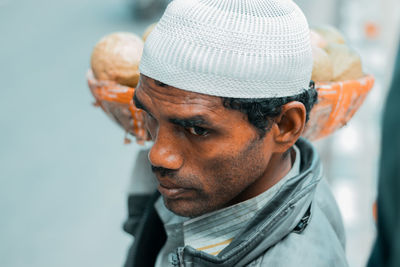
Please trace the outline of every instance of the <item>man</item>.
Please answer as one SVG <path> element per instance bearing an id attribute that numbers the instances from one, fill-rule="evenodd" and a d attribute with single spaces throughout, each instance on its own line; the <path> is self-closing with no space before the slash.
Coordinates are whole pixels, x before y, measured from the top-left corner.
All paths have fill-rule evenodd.
<path id="1" fill-rule="evenodd" d="M 140 67 L 141 77 L 134 97 L 135 105 L 145 111 L 146 125 L 154 143 L 147 156 L 157 180 L 159 192 L 151 197 L 143 196 L 131 202 L 134 206 L 125 229 L 136 237 L 130 252 L 125 266 L 347 266 L 344 254 L 344 232 L 337 206 L 325 182 L 321 181 L 322 169 L 316 152 L 310 143 L 300 138 L 310 111 L 317 98 L 316 91 L 310 83 L 312 64 L 308 25 L 304 15 L 292 1 L 256 0 L 175 0 L 170 4 L 157 26 L 146 41 Z"/>
<path id="2" fill-rule="evenodd" d="M 400 188 L 400 171 L 398 162 L 400 155 L 400 120 L 398 115 L 399 111 L 398 104 L 400 100 L 400 44 L 398 48 L 392 83 L 387 99 L 384 111 L 383 119 L 381 149 L 377 204 L 378 205 L 377 212 L 378 216 L 377 221 L 377 237 L 368 263 L 368 267 L 381 267 L 379 266 L 394 267 L 400 265 L 400 204 L 398 191 Z"/>

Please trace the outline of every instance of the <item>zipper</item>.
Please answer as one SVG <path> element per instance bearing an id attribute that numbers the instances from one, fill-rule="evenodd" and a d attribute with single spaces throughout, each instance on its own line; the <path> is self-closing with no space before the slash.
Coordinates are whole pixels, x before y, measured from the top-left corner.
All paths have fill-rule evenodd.
<path id="1" fill-rule="evenodd" d="M 173 253 L 169 254 L 169 262 L 175 267 L 184 267 L 183 254 L 184 247 L 179 247 L 176 249 L 176 253 Z"/>
<path id="2" fill-rule="evenodd" d="M 178 262 L 178 266 L 180 267 L 184 267 L 184 263 L 183 256 L 184 247 L 178 247 L 177 250 Z"/>

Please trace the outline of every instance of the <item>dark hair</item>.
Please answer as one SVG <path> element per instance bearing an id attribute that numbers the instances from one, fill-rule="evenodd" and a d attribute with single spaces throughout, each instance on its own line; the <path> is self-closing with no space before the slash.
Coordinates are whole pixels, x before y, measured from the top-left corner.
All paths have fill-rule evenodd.
<path id="1" fill-rule="evenodd" d="M 283 105 L 293 101 L 298 101 L 304 104 L 306 111 L 306 122 L 309 118 L 309 114 L 318 97 L 317 92 L 314 86 L 314 82 L 310 81 L 310 88 L 297 95 L 277 98 L 266 98 L 256 99 L 252 98 L 248 99 L 244 98 L 229 98 L 223 97 L 222 99 L 224 107 L 239 111 L 247 115 L 249 122 L 256 127 L 259 132 L 261 137 L 264 137 L 270 128 L 270 120 L 280 115 Z"/>

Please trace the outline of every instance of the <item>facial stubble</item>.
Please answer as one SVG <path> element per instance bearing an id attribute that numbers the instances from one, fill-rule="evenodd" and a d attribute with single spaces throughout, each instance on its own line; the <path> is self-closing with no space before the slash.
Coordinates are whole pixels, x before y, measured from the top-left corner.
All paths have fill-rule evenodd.
<path id="1" fill-rule="evenodd" d="M 170 200 L 164 197 L 164 202 L 167 208 L 178 215 L 188 217 L 196 217 L 206 213 L 221 209 L 245 200 L 241 194 L 255 182 L 262 177 L 268 165 L 262 150 L 262 139 L 256 138 L 248 142 L 246 147 L 235 156 L 232 156 L 229 152 L 226 157 L 208 160 L 207 166 L 209 177 L 207 185 L 203 188 L 197 181 L 200 181 L 196 175 L 191 175 L 185 179 L 185 183 L 189 182 L 197 187 L 194 190 L 196 197 Z M 181 177 L 178 179 L 183 181 Z"/>

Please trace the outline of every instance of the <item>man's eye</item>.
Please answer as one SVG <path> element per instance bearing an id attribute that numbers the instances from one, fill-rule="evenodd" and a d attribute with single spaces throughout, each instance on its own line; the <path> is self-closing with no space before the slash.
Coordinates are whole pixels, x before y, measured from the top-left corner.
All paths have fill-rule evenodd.
<path id="1" fill-rule="evenodd" d="M 206 129 L 201 127 L 195 126 L 194 127 L 190 127 L 186 128 L 189 133 L 196 136 L 205 136 L 209 134 L 209 131 Z"/>

